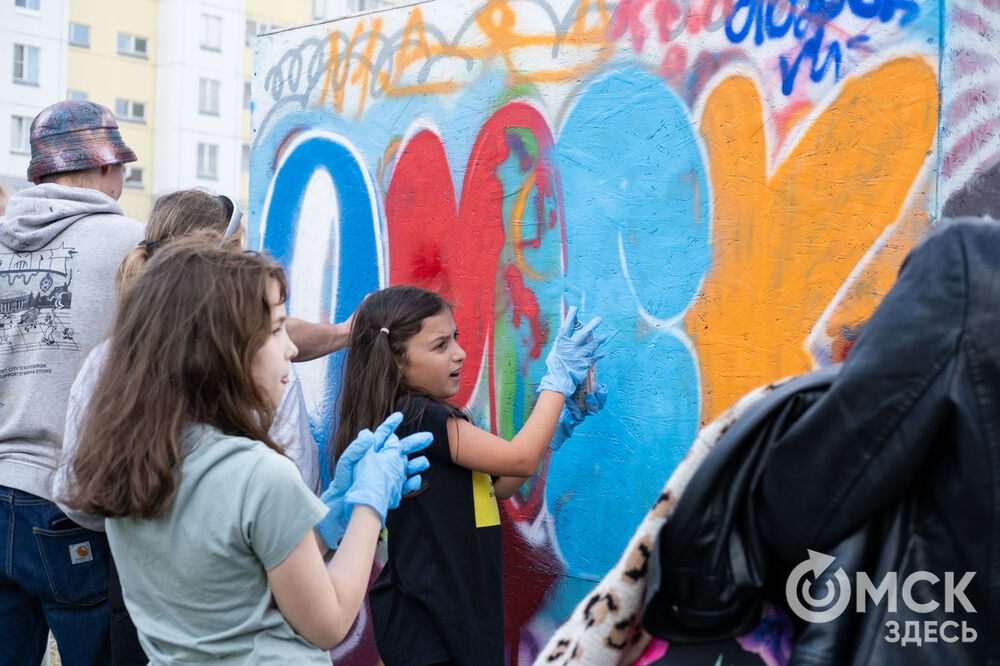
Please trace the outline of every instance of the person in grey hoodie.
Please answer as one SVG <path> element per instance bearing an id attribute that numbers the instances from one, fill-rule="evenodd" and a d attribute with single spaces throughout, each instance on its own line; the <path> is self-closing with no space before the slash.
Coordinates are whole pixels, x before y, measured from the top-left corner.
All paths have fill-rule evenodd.
<path id="1" fill-rule="evenodd" d="M 31 122 L 30 139 L 32 155 L 26 178 L 36 184 L 10 197 L 5 215 L 0 218 L 0 536 L 0 664 L 36 664 L 42 662 L 50 629 L 58 644 L 64 665 L 109 663 L 109 629 L 107 568 L 109 549 L 105 535 L 75 524 L 54 504 L 50 480 L 59 460 L 68 395 L 75 376 L 87 353 L 106 336 L 115 308 L 114 278 L 121 260 L 143 237 L 143 225 L 126 217 L 117 202 L 123 187 L 123 164 L 137 160 L 135 154 L 122 140 L 113 114 L 107 108 L 89 101 L 63 101 L 45 109 Z"/>

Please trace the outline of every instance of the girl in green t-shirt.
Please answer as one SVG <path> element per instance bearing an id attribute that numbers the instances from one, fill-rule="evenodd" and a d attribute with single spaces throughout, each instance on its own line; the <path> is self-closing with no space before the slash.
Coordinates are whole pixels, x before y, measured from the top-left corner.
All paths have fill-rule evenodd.
<path id="1" fill-rule="evenodd" d="M 106 364 L 93 394 L 69 474 L 67 505 L 105 518 L 109 540 L 119 570 L 124 598 L 150 662 L 289 663 L 330 663 L 324 651 L 341 642 L 354 621 L 365 592 L 379 532 L 386 515 L 405 490 L 416 488 L 427 461 L 407 461 L 407 455 L 430 444 L 429 435 L 420 434 L 401 440 L 392 434 L 401 417 L 390 418 L 374 432 L 361 431 L 322 499 L 314 497 L 268 431 L 288 379 L 289 361 L 298 351 L 285 332 L 285 279 L 283 270 L 262 255 L 218 246 L 218 237 L 194 235 L 162 246 L 123 294 L 111 334 Z M 338 548 L 328 566 L 322 560 L 328 547 Z"/>

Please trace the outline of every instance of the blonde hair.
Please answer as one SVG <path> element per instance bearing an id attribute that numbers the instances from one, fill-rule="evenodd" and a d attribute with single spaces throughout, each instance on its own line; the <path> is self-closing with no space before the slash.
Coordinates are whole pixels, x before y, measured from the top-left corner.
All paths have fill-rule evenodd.
<path id="1" fill-rule="evenodd" d="M 117 295 L 121 296 L 133 282 L 159 244 L 174 238 L 186 236 L 196 232 L 207 232 L 217 235 L 218 241 L 222 240 L 233 211 L 232 202 L 226 198 L 201 189 L 194 188 L 172 192 L 159 197 L 153 207 L 146 228 L 144 241 L 124 258 L 118 269 L 115 281 Z M 240 234 L 236 233 L 231 238 L 234 247 L 240 242 Z"/>

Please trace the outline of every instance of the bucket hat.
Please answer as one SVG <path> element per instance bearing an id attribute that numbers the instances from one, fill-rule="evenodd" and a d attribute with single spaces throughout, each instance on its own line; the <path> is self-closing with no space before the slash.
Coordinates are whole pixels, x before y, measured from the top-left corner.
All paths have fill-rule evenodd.
<path id="1" fill-rule="evenodd" d="M 137 161 L 136 155 L 122 140 L 114 114 L 107 107 L 90 101 L 80 100 L 67 100 L 52 105 L 41 111 L 33 120 L 30 130 L 31 159 L 27 172 L 27 179 L 33 182 L 46 175 L 86 169 L 111 164 L 120 164 Z"/>

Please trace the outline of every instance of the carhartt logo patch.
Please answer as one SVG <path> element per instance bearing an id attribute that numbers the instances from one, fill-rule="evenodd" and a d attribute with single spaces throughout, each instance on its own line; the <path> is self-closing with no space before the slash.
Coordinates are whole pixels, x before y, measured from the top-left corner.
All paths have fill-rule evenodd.
<path id="1" fill-rule="evenodd" d="M 93 557 L 90 542 L 81 542 L 83 543 L 74 544 L 69 547 L 72 564 L 78 564 L 92 561 Z"/>

